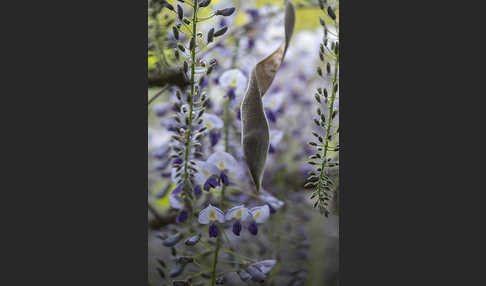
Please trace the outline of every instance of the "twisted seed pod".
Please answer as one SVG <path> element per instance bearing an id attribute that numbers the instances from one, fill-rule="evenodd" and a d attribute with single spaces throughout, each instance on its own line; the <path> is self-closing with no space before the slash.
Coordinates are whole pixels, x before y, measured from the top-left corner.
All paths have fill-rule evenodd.
<path id="1" fill-rule="evenodd" d="M 242 142 L 245 159 L 249 170 L 256 187 L 256 191 L 260 192 L 262 177 L 266 161 L 267 154 L 269 147 L 269 127 L 263 107 L 262 98 L 270 86 L 284 58 L 295 24 L 295 12 L 293 4 L 287 0 L 285 11 L 285 40 L 277 50 L 264 59 L 257 63 L 251 73 L 247 91 L 242 101 L 241 110 L 242 132 Z"/>

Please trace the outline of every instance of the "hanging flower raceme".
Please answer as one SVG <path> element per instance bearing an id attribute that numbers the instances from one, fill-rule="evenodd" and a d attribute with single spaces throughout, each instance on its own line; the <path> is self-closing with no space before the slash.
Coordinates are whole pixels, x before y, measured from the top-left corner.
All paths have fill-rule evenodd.
<path id="1" fill-rule="evenodd" d="M 252 235 L 257 235 L 258 231 L 258 227 L 257 224 L 261 224 L 268 220 L 270 213 L 270 207 L 266 203 L 266 205 L 254 207 L 250 209 L 248 209 L 243 205 L 233 207 L 229 209 L 225 216 L 225 220 L 228 221 L 235 219 L 235 221 L 233 224 L 232 230 L 235 235 L 239 236 L 242 229 L 242 223 L 248 219 L 250 220 L 248 225 L 248 229 Z"/>
<path id="2" fill-rule="evenodd" d="M 242 225 L 241 222 L 245 220 L 249 217 L 249 210 L 245 207 L 242 205 L 238 206 L 235 206 L 228 210 L 225 216 L 225 220 L 228 221 L 235 219 L 237 220 L 233 223 L 233 227 L 232 230 L 235 235 L 239 236 L 242 229 Z"/>
<path id="3" fill-rule="evenodd" d="M 223 223 L 225 220 L 224 212 L 210 204 L 204 209 L 200 211 L 198 218 L 198 222 L 201 224 L 210 224 L 209 229 L 209 237 L 217 237 L 219 233 L 219 228 L 218 230 L 217 222 Z"/>

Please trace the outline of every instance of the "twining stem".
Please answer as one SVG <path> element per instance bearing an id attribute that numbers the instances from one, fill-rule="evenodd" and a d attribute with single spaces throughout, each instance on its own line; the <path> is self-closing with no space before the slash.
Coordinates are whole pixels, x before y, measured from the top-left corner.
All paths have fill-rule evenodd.
<path id="1" fill-rule="evenodd" d="M 325 136 L 326 136 L 322 156 L 321 172 L 320 173 L 318 185 L 319 197 L 322 198 L 322 191 L 321 191 L 324 174 L 324 169 L 326 165 L 327 161 L 327 154 L 330 141 L 330 132 L 332 124 L 332 117 L 334 110 L 333 111 L 334 106 L 333 106 L 335 98 L 336 92 L 335 86 L 337 79 L 339 60 L 337 55 L 335 60 L 334 67 L 334 76 L 332 82 L 332 91 L 331 95 L 329 111 L 328 115 L 327 126 Z"/>
<path id="2" fill-rule="evenodd" d="M 163 86 L 161 90 L 156 93 L 153 97 L 149 99 L 148 104 L 149 105 L 158 97 L 166 91 L 168 87 L 168 85 L 164 85 L 166 86 Z"/>

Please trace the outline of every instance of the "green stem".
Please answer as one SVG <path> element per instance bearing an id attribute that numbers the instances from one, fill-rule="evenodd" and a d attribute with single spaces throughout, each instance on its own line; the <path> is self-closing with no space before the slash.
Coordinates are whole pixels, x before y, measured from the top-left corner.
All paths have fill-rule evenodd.
<path id="1" fill-rule="evenodd" d="M 184 173 L 184 180 L 186 181 L 189 177 L 188 170 L 189 156 L 191 145 L 192 124 L 193 116 L 193 107 L 195 87 L 194 76 L 195 78 L 195 64 L 196 44 L 191 49 L 191 95 L 189 99 L 189 117 L 187 129 L 186 140 L 185 156 Z M 193 20 L 192 37 L 196 39 L 197 27 L 196 23 L 197 13 L 197 0 L 194 0 L 193 15 Z"/>
<path id="2" fill-rule="evenodd" d="M 220 243 L 221 235 L 217 237 L 217 241 L 216 243 L 214 256 L 212 269 L 212 273 L 211 286 L 213 286 L 215 285 L 216 275 L 216 267 L 218 259 L 218 255 L 220 247 Z"/>
<path id="3" fill-rule="evenodd" d="M 225 100 L 224 121 L 225 143 L 225 152 L 229 152 L 229 132 L 230 116 L 229 103 L 229 99 Z M 215 286 L 216 274 L 216 268 L 218 261 L 218 255 L 220 248 L 221 240 L 221 236 L 226 234 L 224 230 L 222 225 L 220 225 L 222 233 L 224 234 L 219 235 L 217 239 L 215 249 L 213 263 L 213 268 L 212 275 L 211 286 Z M 225 192 L 226 187 L 223 183 L 221 191 L 220 206 L 221 207 L 222 207 L 224 202 Z"/>
<path id="4" fill-rule="evenodd" d="M 218 260 L 218 262 L 222 263 L 237 264 L 244 265 L 248 264 L 248 263 L 236 261 L 224 260 L 220 259 L 222 260 Z"/>
<path id="5" fill-rule="evenodd" d="M 221 248 L 221 250 L 228 253 L 239 257 L 243 259 L 247 260 L 251 262 L 256 262 L 255 260 L 240 254 L 233 251 L 229 249 L 223 248 Z"/>

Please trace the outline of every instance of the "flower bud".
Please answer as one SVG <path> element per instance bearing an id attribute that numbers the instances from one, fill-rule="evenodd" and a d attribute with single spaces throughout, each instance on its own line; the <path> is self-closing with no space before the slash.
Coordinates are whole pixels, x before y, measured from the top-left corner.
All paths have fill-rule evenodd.
<path id="1" fill-rule="evenodd" d="M 336 16 L 334 11 L 333 10 L 330 6 L 328 6 L 327 11 L 329 16 L 334 20 L 336 20 Z"/>
<path id="2" fill-rule="evenodd" d="M 179 20 L 182 20 L 183 18 L 183 11 L 182 7 L 178 4 L 177 5 L 177 12 Z"/>
<path id="3" fill-rule="evenodd" d="M 179 33 L 176 27 L 174 25 L 172 28 L 174 36 L 175 39 L 178 40 L 179 40 Z"/>
<path id="4" fill-rule="evenodd" d="M 224 27 L 223 28 L 219 30 L 214 33 L 214 37 L 217 37 L 223 35 L 228 29 L 228 27 L 226 26 Z"/>
<path id="5" fill-rule="evenodd" d="M 177 244 L 183 237 L 182 233 L 178 233 L 164 240 L 163 243 L 164 246 L 171 247 Z"/>
<path id="6" fill-rule="evenodd" d="M 208 33 L 208 37 L 207 38 L 208 44 L 212 42 L 214 38 L 214 28 L 211 28 Z"/>
<path id="7" fill-rule="evenodd" d="M 169 3 L 165 3 L 165 7 L 170 10 L 173 11 L 174 11 L 174 7 Z"/>
<path id="8" fill-rule="evenodd" d="M 169 276 L 170 278 L 174 278 L 178 276 L 184 271 L 185 265 L 186 264 L 176 264 L 176 267 L 170 271 Z"/>
<path id="9" fill-rule="evenodd" d="M 201 234 L 200 234 L 193 236 L 189 238 L 185 241 L 185 244 L 189 246 L 193 246 L 199 242 L 201 237 Z"/>
<path id="10" fill-rule="evenodd" d="M 203 2 L 202 0 L 200 4 L 199 2 L 199 7 L 201 8 L 209 6 L 209 5 L 211 1 L 212 0 L 203 0 Z"/>
<path id="11" fill-rule="evenodd" d="M 176 223 L 181 224 L 187 221 L 188 217 L 188 212 L 185 210 L 181 210 L 178 214 L 176 218 Z"/>
<path id="12" fill-rule="evenodd" d="M 185 265 L 186 264 L 191 263 L 195 260 L 191 257 L 183 256 L 176 258 L 176 263 Z"/>
<path id="13" fill-rule="evenodd" d="M 232 15 L 234 13 L 235 9 L 236 8 L 232 7 L 230 8 L 220 9 L 216 11 L 215 15 L 228 16 Z"/>

